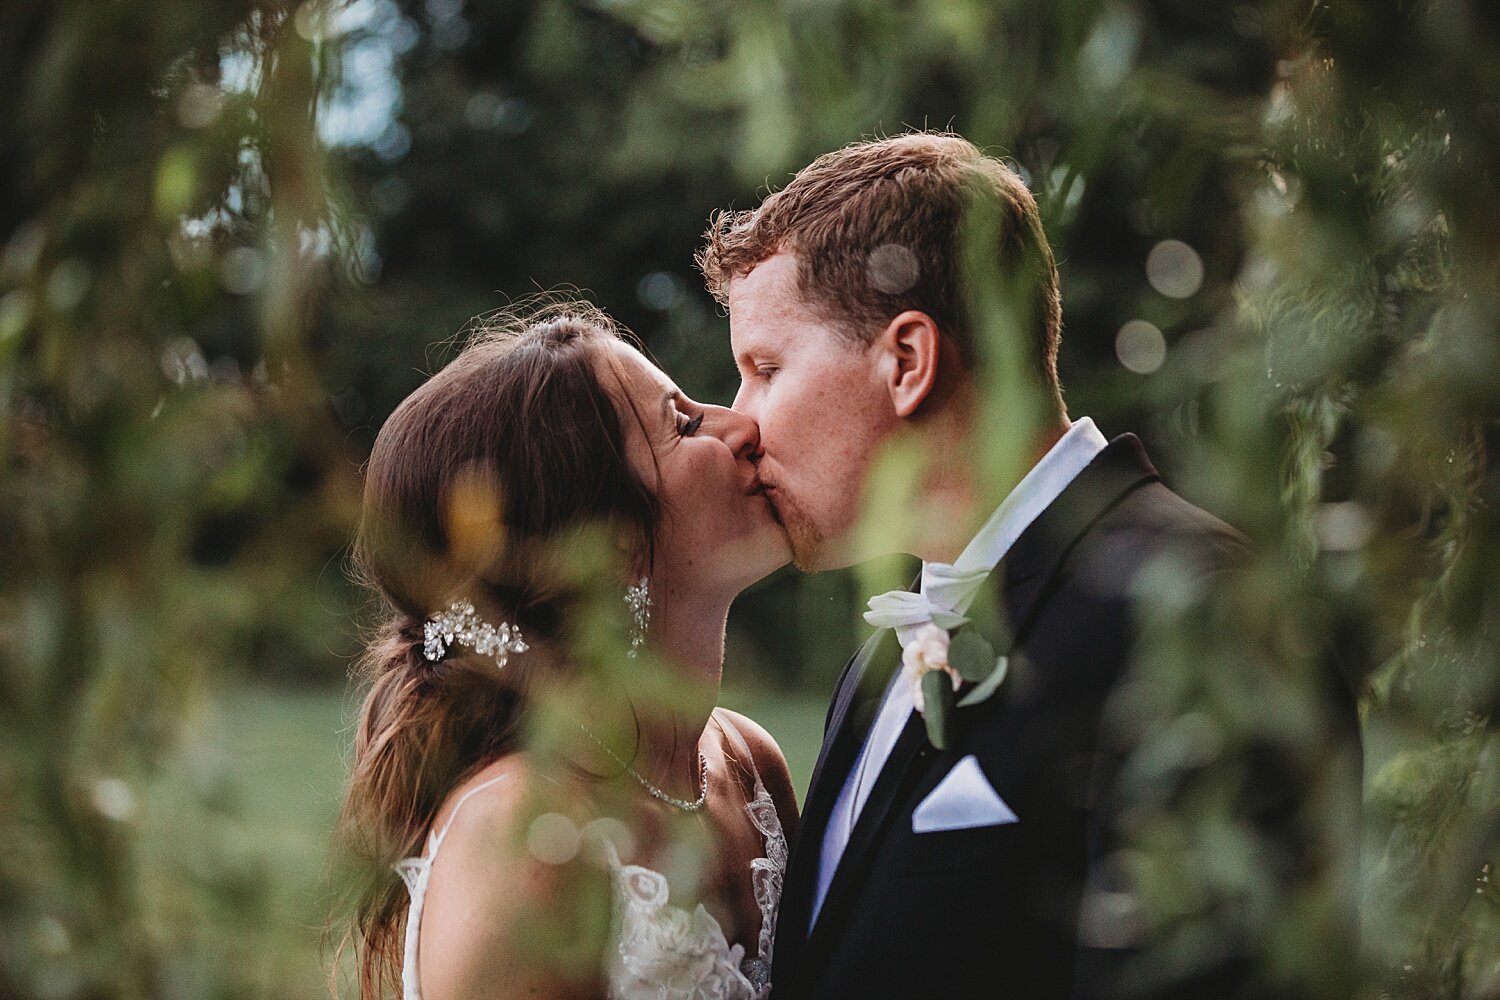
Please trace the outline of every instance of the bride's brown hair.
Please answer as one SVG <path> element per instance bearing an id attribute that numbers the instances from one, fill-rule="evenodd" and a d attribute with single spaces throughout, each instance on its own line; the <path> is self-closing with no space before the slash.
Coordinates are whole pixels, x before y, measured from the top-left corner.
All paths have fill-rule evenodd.
<path id="1" fill-rule="evenodd" d="M 520 714 L 531 682 L 523 658 L 513 657 L 505 670 L 458 647 L 434 663 L 422 654 L 424 620 L 456 598 L 472 600 L 487 621 L 516 623 L 530 643 L 560 639 L 573 593 L 552 557 L 578 530 L 602 526 L 648 563 L 659 514 L 659 502 L 629 463 L 616 401 L 602 379 L 614 362 L 608 346 L 621 332 L 605 313 L 587 304 L 569 303 L 488 317 L 463 352 L 402 402 L 379 431 L 366 471 L 362 519 L 355 555 L 356 574 L 380 597 L 382 616 L 359 666 L 367 690 L 357 722 L 352 765 L 340 821 L 341 844 L 367 873 L 354 900 L 344 944 L 356 946 L 360 997 L 371 1000 L 398 986 L 407 898 L 393 863 L 422 852 L 424 836 L 443 801 L 468 775 L 518 747 Z"/>

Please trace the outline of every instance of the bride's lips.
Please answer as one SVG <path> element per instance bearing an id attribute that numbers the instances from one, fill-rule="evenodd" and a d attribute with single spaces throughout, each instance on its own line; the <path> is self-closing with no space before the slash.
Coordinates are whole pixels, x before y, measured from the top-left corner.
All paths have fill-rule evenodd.
<path id="1" fill-rule="evenodd" d="M 776 487 L 770 484 L 760 483 L 753 494 L 760 497 L 764 500 L 772 518 L 779 525 L 783 524 L 781 514 L 777 503 L 774 497 Z"/>

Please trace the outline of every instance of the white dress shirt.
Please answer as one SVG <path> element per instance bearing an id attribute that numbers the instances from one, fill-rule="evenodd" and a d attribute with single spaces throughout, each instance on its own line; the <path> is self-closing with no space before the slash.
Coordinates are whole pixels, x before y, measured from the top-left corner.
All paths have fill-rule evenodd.
<path id="1" fill-rule="evenodd" d="M 1018 538 L 1108 444 L 1089 417 L 1076 420 L 1070 428 L 1012 490 L 951 566 L 923 563 L 921 593 L 936 608 L 961 614 L 967 610 L 984 581 Z M 895 683 L 902 675 L 898 669 L 888 687 L 874 723 L 834 805 L 823 838 L 810 927 L 814 925 L 856 821 L 877 778 L 913 710 L 913 692 L 908 684 Z M 930 618 L 895 626 L 900 642 L 906 643 Z"/>

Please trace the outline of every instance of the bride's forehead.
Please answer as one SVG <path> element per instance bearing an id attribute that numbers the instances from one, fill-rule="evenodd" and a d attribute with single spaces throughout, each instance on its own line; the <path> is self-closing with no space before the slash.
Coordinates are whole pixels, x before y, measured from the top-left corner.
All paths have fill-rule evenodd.
<path id="1" fill-rule="evenodd" d="M 623 341 L 616 340 L 611 343 L 612 358 L 626 384 L 626 389 L 633 395 L 656 397 L 664 396 L 677 391 L 676 386 L 668 376 L 653 364 L 638 349 Z"/>

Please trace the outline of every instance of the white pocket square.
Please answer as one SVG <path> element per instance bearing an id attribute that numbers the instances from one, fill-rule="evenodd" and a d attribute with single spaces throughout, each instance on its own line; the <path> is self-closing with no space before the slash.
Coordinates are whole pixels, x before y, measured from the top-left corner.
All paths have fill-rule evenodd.
<path id="1" fill-rule="evenodd" d="M 912 829 L 915 834 L 1003 825 L 1018 822 L 1019 818 L 994 789 L 984 774 L 975 755 L 968 755 L 961 759 L 912 813 Z"/>

